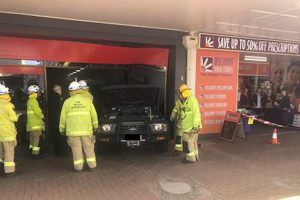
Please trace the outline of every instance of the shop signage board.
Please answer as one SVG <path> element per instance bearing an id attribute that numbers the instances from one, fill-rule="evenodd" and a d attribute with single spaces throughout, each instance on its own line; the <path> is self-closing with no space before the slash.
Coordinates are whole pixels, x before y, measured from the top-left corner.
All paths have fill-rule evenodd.
<path id="1" fill-rule="evenodd" d="M 240 63 L 239 66 L 239 75 L 252 76 L 256 76 L 257 74 L 257 64 L 255 63 Z"/>
<path id="2" fill-rule="evenodd" d="M 242 62 L 240 63 L 239 64 L 239 75 L 242 76 L 269 76 L 270 74 L 270 64 L 264 64 L 250 63 Z"/>
<path id="3" fill-rule="evenodd" d="M 220 133 L 219 137 L 222 139 L 224 139 L 233 142 L 235 138 L 238 126 L 240 125 L 238 124 L 242 125 L 241 121 L 240 123 L 241 115 L 241 114 L 237 112 L 235 112 L 227 111 L 225 116 L 223 126 Z M 245 129 L 241 126 L 241 129 L 243 129 L 239 131 L 245 131 L 243 130 Z M 245 136 L 245 133 L 241 134 L 241 135 Z"/>
<path id="4" fill-rule="evenodd" d="M 261 76 L 270 76 L 270 64 L 258 64 L 258 75 Z"/>
<path id="5" fill-rule="evenodd" d="M 198 100 L 202 116 L 202 121 L 203 127 L 200 133 L 219 133 L 221 130 L 225 115 L 228 110 L 235 112 L 237 107 L 237 90 L 238 68 L 238 60 L 239 56 L 237 52 L 215 51 L 205 50 L 199 49 L 197 53 L 196 85 L 195 89 L 195 93 Z"/>
<path id="6" fill-rule="evenodd" d="M 292 55 L 300 55 L 300 44 L 295 42 L 282 41 L 255 39 L 241 37 L 229 36 L 209 34 L 200 34 L 200 48 L 211 49 L 225 50 L 250 52 L 267 53 L 279 54 Z"/>

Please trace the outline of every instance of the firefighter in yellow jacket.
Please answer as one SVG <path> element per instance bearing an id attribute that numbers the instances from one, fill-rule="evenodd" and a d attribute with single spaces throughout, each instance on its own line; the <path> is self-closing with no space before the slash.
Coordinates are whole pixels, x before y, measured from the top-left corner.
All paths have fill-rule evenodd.
<path id="1" fill-rule="evenodd" d="M 192 163 L 197 161 L 198 159 L 198 142 L 197 144 L 199 130 L 202 128 L 201 120 L 201 116 L 197 99 L 192 95 L 191 91 L 192 90 L 187 87 L 188 86 L 184 84 L 180 86 L 179 91 L 180 99 L 183 99 L 182 104 L 179 110 L 181 128 L 183 133 L 183 138 L 182 136 L 183 144 L 183 151 L 185 152 L 185 156 L 183 160 L 183 163 Z"/>
<path id="2" fill-rule="evenodd" d="M 183 134 L 181 126 L 180 114 L 179 112 L 180 108 L 182 105 L 182 98 L 181 100 L 179 96 L 179 98 L 176 102 L 171 114 L 170 121 L 174 121 L 176 127 L 175 128 L 175 143 L 173 155 L 175 156 L 179 156 L 183 150 L 182 139 Z"/>
<path id="3" fill-rule="evenodd" d="M 86 81 L 82 80 L 79 81 L 79 82 L 81 90 L 82 97 L 83 96 L 89 98 L 93 103 L 93 98 L 94 100 L 93 96 L 89 91 L 89 86 L 88 86 Z"/>
<path id="4" fill-rule="evenodd" d="M 14 123 L 18 121 L 19 115 L 16 114 L 14 110 L 14 106 L 11 102 L 10 104 L 11 99 L 8 88 L 1 84 L 0 87 L 0 143 L 0 160 L 1 170 L 2 172 L 4 168 L 5 177 L 9 178 L 10 177 L 17 175 L 16 170 L 15 172 L 14 151 L 15 147 L 17 144 L 16 138 L 17 132 Z"/>
<path id="5" fill-rule="evenodd" d="M 78 172 L 82 171 L 84 162 L 84 157 L 83 153 L 84 151 L 86 161 L 91 172 L 96 166 L 96 159 L 94 149 L 95 138 L 93 134 L 98 128 L 98 119 L 96 111 L 93 104 L 91 100 L 87 98 L 82 96 L 80 87 L 79 83 L 74 81 L 69 86 L 70 97 L 64 102 L 61 113 L 60 118 L 60 123 L 59 127 L 62 134 L 67 136 L 68 143 L 72 149 L 74 169 Z"/>
<path id="6" fill-rule="evenodd" d="M 44 116 L 42 111 L 37 100 L 38 96 L 39 96 L 40 88 L 36 85 L 32 85 L 28 87 L 28 91 L 29 98 L 27 102 L 27 131 L 29 132 L 30 136 L 30 142 L 29 149 L 31 150 L 31 154 L 33 158 L 41 158 L 40 155 L 40 137 L 44 128 Z"/>

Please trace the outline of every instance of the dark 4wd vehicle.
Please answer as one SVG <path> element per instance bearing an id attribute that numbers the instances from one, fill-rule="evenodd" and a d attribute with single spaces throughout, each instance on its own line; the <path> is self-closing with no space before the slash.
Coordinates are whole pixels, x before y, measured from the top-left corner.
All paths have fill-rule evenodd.
<path id="1" fill-rule="evenodd" d="M 164 152 L 168 150 L 169 130 L 168 124 L 159 110 L 159 88 L 150 86 L 138 85 L 124 85 L 122 86 L 115 86 L 107 87 L 102 89 L 104 97 L 104 103 L 106 106 L 102 109 L 102 113 L 100 119 L 99 133 L 97 139 L 97 145 L 98 153 L 105 153 L 110 146 L 116 144 L 125 144 L 130 147 L 139 146 L 146 143 L 153 144 L 158 152 Z"/>

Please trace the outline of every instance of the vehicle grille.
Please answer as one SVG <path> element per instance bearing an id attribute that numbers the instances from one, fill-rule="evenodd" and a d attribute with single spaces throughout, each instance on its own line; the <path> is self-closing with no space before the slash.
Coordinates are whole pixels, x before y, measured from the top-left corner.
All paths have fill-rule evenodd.
<path id="1" fill-rule="evenodd" d="M 120 129 L 120 134 L 146 134 L 147 130 L 146 125 L 146 123 L 142 121 L 138 122 L 121 122 Z"/>

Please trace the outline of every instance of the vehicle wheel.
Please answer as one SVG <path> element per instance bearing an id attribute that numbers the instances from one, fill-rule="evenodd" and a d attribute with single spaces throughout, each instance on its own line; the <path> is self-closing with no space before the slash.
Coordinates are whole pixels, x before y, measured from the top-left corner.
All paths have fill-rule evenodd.
<path id="1" fill-rule="evenodd" d="M 97 146 L 97 154 L 100 155 L 104 155 L 109 153 L 110 145 L 106 143 L 98 143 Z"/>
<path id="2" fill-rule="evenodd" d="M 163 142 L 159 142 L 155 144 L 155 149 L 157 153 L 163 153 L 168 151 L 168 143 L 169 145 L 168 141 L 161 141 Z"/>

